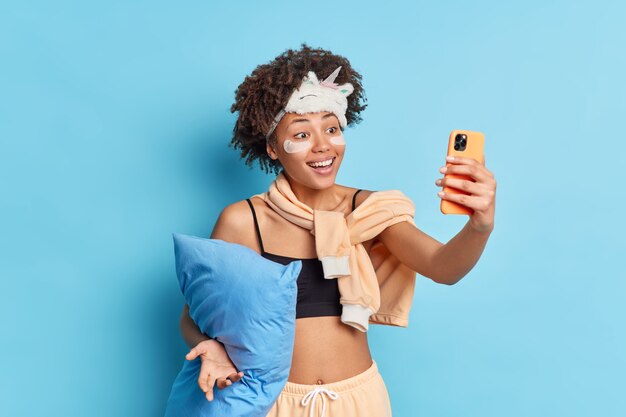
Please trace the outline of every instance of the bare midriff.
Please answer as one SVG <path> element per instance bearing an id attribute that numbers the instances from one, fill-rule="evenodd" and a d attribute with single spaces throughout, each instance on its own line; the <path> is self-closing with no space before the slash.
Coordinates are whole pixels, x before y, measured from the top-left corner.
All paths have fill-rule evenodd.
<path id="1" fill-rule="evenodd" d="M 367 339 L 367 334 L 341 322 L 339 316 L 301 318 L 296 320 L 296 332 L 292 362 L 288 381 L 300 384 L 327 384 L 349 378 L 365 371 L 371 366 L 372 362 Z"/>

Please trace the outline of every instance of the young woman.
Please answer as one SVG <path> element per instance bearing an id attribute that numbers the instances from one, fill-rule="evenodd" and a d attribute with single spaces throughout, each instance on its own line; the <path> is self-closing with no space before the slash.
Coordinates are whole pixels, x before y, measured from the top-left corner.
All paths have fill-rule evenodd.
<path id="1" fill-rule="evenodd" d="M 391 406 L 385 385 L 370 354 L 367 336 L 367 321 L 395 325 L 406 325 L 394 315 L 373 315 L 380 306 L 378 288 L 353 287 L 334 276 L 365 280 L 368 266 L 357 274 L 375 253 L 396 259 L 415 276 L 416 272 L 438 283 L 452 285 L 468 273 L 478 260 L 494 226 L 496 182 L 492 173 L 474 159 L 456 158 L 446 172 L 471 176 L 474 181 L 438 178 L 436 185 L 466 190 L 470 195 L 440 193 L 440 197 L 474 209 L 463 229 L 445 245 L 419 230 L 412 221 L 413 212 L 403 196 L 359 189 L 334 183 L 345 152 L 344 128 L 361 121 L 360 112 L 365 109 L 361 77 L 344 57 L 303 44 L 300 50 L 288 50 L 269 63 L 257 67 L 238 88 L 231 111 L 239 113 L 231 143 L 250 166 L 256 159 L 266 172 L 272 170 L 278 175 L 269 192 L 228 205 L 220 215 L 210 237 L 247 246 L 268 259 L 285 264 L 300 258 L 304 264 L 299 277 L 295 344 L 288 382 L 268 415 L 275 417 L 315 415 L 356 416 L 360 415 L 391 416 Z M 185 304 L 181 318 L 181 332 L 191 350 L 185 359 L 201 357 L 202 363 L 198 383 L 210 402 L 213 398 L 213 388 L 223 389 L 239 381 L 243 374 L 236 369 L 220 343 L 201 333 L 190 317 Z M 379 215 L 391 197 L 409 210 L 385 219 L 374 235 L 362 236 L 362 242 L 348 242 L 351 251 L 322 256 L 325 248 L 319 240 L 336 238 L 325 219 L 347 219 L 354 223 L 353 211 L 362 209 L 362 216 L 375 212 Z M 348 295 L 368 291 L 373 295 L 358 305 L 348 305 Z M 411 280 L 405 280 L 408 294 L 412 296 Z"/>

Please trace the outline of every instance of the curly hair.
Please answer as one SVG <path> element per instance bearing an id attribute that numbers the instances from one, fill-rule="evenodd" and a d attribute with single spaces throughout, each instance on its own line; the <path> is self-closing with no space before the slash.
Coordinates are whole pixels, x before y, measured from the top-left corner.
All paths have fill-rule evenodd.
<path id="1" fill-rule="evenodd" d="M 331 74 L 339 66 L 343 67 L 334 82 L 340 84 L 350 82 L 354 88 L 354 92 L 347 97 L 348 105 L 346 112 L 347 126 L 363 121 L 359 114 L 367 107 L 365 93 L 361 84 L 361 75 L 353 69 L 348 60 L 344 57 L 320 48 L 312 48 L 302 42 L 300 50 L 288 49 L 269 63 L 257 66 L 250 75 L 245 78 L 235 92 L 235 100 L 230 109 L 231 113 L 239 112 L 233 131 L 230 147 L 241 149 L 240 158 L 246 158 L 245 164 L 252 168 L 253 160 L 258 160 L 261 167 L 267 174 L 272 171 L 277 175 L 282 167 L 278 160 L 272 160 L 266 153 L 266 135 L 276 114 L 285 107 L 294 90 L 300 87 L 303 77 L 310 71 L 314 71 L 320 80 Z M 268 140 L 271 144 L 276 142 L 275 131 Z"/>

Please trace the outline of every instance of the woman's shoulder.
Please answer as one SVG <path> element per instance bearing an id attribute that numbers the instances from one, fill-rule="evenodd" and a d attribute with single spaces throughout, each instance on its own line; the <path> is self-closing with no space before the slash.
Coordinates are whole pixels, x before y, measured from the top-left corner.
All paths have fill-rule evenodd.
<path id="1" fill-rule="evenodd" d="M 357 192 L 359 193 L 356 193 L 357 189 L 355 189 L 355 194 L 353 194 L 353 205 L 354 209 L 358 208 L 369 196 L 373 191 L 369 190 L 362 190 Z"/>
<path id="2" fill-rule="evenodd" d="M 353 188 L 351 192 L 352 197 L 354 201 L 354 207 L 355 209 L 369 197 L 375 191 L 362 189 L 354 188 Z"/>
<path id="3" fill-rule="evenodd" d="M 385 201 L 387 198 L 392 199 L 402 198 L 406 199 L 411 200 L 410 197 L 400 190 L 396 189 L 386 189 L 382 190 L 377 190 L 373 191 L 369 190 L 363 190 L 359 192 L 355 197 L 355 208 L 364 202 L 372 193 L 377 193 L 376 199 L 380 201 Z M 354 190 L 357 191 L 357 189 Z"/>
<path id="4" fill-rule="evenodd" d="M 232 203 L 228 205 L 224 208 L 220 214 L 220 217 L 223 217 L 226 222 L 239 224 L 244 218 L 251 217 L 251 212 L 250 207 L 247 199 L 243 199 Z M 251 198 L 249 200 L 254 204 L 255 199 Z"/>
<path id="5" fill-rule="evenodd" d="M 402 191 L 398 190 L 385 189 L 383 190 L 362 190 L 357 193 L 354 197 L 354 209 L 358 208 L 362 204 L 373 194 L 376 193 L 376 197 L 371 197 L 377 201 L 370 201 L 370 203 L 379 205 L 382 204 L 384 205 L 393 203 L 396 204 L 399 197 L 406 201 L 410 201 L 410 198 L 403 193 Z M 354 189 L 355 193 L 359 189 Z"/>
<path id="6" fill-rule="evenodd" d="M 227 205 L 220 213 L 214 227 L 211 238 L 220 239 L 228 242 L 241 244 L 249 247 L 254 246 L 254 222 L 248 202 L 244 199 Z"/>

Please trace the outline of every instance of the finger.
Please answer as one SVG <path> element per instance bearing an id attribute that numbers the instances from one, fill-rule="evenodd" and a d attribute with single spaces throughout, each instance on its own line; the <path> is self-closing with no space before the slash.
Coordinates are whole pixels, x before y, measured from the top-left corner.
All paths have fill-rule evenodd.
<path id="1" fill-rule="evenodd" d="M 481 163 L 475 159 L 473 158 L 458 156 L 447 156 L 446 158 L 446 162 L 453 164 L 457 164 L 476 165 L 480 165 Z"/>
<path id="2" fill-rule="evenodd" d="M 218 388 L 223 389 L 231 385 L 232 385 L 233 381 L 230 380 L 229 377 L 222 377 L 224 378 L 219 378 L 217 381 Z"/>
<path id="3" fill-rule="evenodd" d="M 228 376 L 229 381 L 230 379 L 234 384 L 234 382 L 238 382 L 243 376 L 243 372 L 236 372 L 238 373 L 234 373 Z"/>
<path id="4" fill-rule="evenodd" d="M 489 200 L 483 197 L 477 197 L 469 195 L 458 193 L 452 193 L 439 191 L 438 195 L 443 199 L 451 201 L 472 209 L 475 211 L 481 211 L 486 210 L 489 205 Z"/>
<path id="5" fill-rule="evenodd" d="M 208 381 L 211 371 L 209 366 L 206 361 L 203 361 L 199 374 L 198 380 L 198 384 L 201 390 L 206 393 L 208 391 L 209 387 Z"/>
<path id="6" fill-rule="evenodd" d="M 239 372 L 240 373 L 235 372 L 227 376 L 226 379 L 232 383 L 239 381 L 241 378 L 241 376 L 239 376 L 243 373 Z"/>
<path id="7" fill-rule="evenodd" d="M 209 401 L 213 399 L 213 389 L 215 385 L 215 380 L 216 380 L 213 376 L 209 375 L 208 380 L 208 389 L 207 396 L 210 392 L 211 396 L 211 397 L 209 400 Z"/>
<path id="8" fill-rule="evenodd" d="M 440 167 L 440 172 L 444 174 L 466 175 L 480 182 L 486 182 L 490 180 L 485 168 L 481 165 L 477 164 L 470 164 L 468 165 L 449 165 L 445 167 Z"/>
<path id="9" fill-rule="evenodd" d="M 485 184 L 480 183 L 461 179 L 445 177 L 443 179 L 439 179 L 436 181 L 436 185 L 453 188 L 476 196 L 491 196 L 490 188 Z"/>
<path id="10" fill-rule="evenodd" d="M 210 375 L 206 375 L 208 376 L 205 378 L 207 389 L 205 392 L 205 396 L 208 402 L 209 401 L 213 401 L 213 383 L 210 381 L 214 378 Z"/>
<path id="11" fill-rule="evenodd" d="M 194 346 L 186 355 L 185 358 L 188 360 L 194 360 L 199 354 L 199 353 Z"/>

